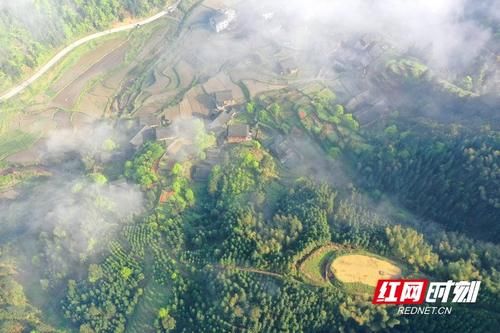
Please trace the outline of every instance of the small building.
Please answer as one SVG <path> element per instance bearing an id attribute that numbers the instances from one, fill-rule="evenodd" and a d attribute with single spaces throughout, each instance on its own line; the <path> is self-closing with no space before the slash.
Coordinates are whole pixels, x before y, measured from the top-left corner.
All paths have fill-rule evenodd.
<path id="1" fill-rule="evenodd" d="M 365 35 L 360 38 L 356 41 L 355 42 L 353 46 L 353 49 L 359 52 L 370 52 L 373 47 L 377 44 L 376 38 L 375 36 Z"/>
<path id="2" fill-rule="evenodd" d="M 291 164 L 296 163 L 302 160 L 302 156 L 297 153 L 293 148 L 292 150 L 290 143 L 286 141 L 283 141 L 279 143 L 275 143 L 269 147 L 271 151 L 275 155 L 282 164 Z"/>
<path id="3" fill-rule="evenodd" d="M 227 139 L 228 143 L 238 143 L 247 141 L 251 140 L 251 137 L 249 125 L 243 124 L 233 124 L 235 125 L 230 125 L 228 126 L 227 135 Z"/>
<path id="4" fill-rule="evenodd" d="M 139 131 L 134 135 L 129 142 L 136 149 L 141 146 L 147 141 L 162 140 L 166 140 L 165 136 L 167 136 L 166 127 L 162 127 L 162 120 L 153 114 L 147 114 L 139 116 L 138 120 L 140 127 Z M 157 139 L 160 137 L 162 139 Z"/>
<path id="5" fill-rule="evenodd" d="M 166 153 L 170 156 L 176 156 L 182 152 L 182 149 L 194 143 L 190 140 L 185 138 L 178 138 L 174 140 L 167 146 L 166 151 Z M 190 152 L 189 151 L 191 150 L 187 149 L 184 153 Z"/>
<path id="6" fill-rule="evenodd" d="M 214 93 L 215 99 L 215 103 L 218 110 L 225 110 L 225 108 L 231 106 L 235 104 L 235 101 L 231 90 L 222 90 L 224 91 L 219 91 Z"/>
<path id="7" fill-rule="evenodd" d="M 233 9 L 225 9 L 223 10 L 218 12 L 217 14 L 210 18 L 210 24 L 214 30 L 218 33 L 225 30 L 229 27 L 230 23 L 234 21 L 236 18 L 236 11 Z"/>
<path id="8" fill-rule="evenodd" d="M 214 120 L 209 124 L 208 123 L 207 129 L 212 131 L 219 132 L 224 131 L 228 122 L 232 119 L 236 113 L 235 111 L 223 111 L 219 113 L 218 114 Z"/>
<path id="9" fill-rule="evenodd" d="M 152 128 L 157 127 L 161 125 L 161 120 L 154 114 L 145 114 L 139 116 L 139 123 L 141 127 L 147 126 Z"/>
<path id="10" fill-rule="evenodd" d="M 297 74 L 299 70 L 297 65 L 293 58 L 289 58 L 279 62 L 279 73 L 284 76 L 287 75 L 293 75 Z"/>
<path id="11" fill-rule="evenodd" d="M 153 140 L 155 136 L 155 134 L 152 128 L 148 126 L 143 126 L 139 131 L 129 142 L 130 144 L 136 148 L 140 147 L 141 146 L 147 141 Z"/>
<path id="12" fill-rule="evenodd" d="M 165 141 L 173 139 L 175 139 L 177 136 L 174 130 L 170 127 L 158 127 L 154 129 L 155 131 L 155 139 L 158 141 Z"/>
<path id="13" fill-rule="evenodd" d="M 369 90 L 367 90 L 353 97 L 346 103 L 345 108 L 351 112 L 355 111 L 358 107 L 365 105 L 370 105 L 369 101 L 371 101 L 372 100 L 371 95 Z"/>
<path id="14" fill-rule="evenodd" d="M 202 163 L 194 167 L 192 173 L 192 177 L 195 181 L 199 181 L 202 182 L 206 181 L 210 178 L 211 170 L 212 166 L 206 163 Z"/>

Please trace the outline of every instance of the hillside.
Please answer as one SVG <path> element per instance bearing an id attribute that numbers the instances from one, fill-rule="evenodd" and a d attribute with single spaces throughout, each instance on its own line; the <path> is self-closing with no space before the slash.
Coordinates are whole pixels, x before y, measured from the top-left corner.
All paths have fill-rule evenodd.
<path id="1" fill-rule="evenodd" d="M 20 0 L 18 4 L 2 5 L 2 85 L 6 86 L 39 69 L 27 88 L 0 101 L 0 333 L 236 333 L 322 333 L 329 332 L 494 333 L 500 325 L 500 41 L 498 26 L 500 9 L 494 0 L 391 1 L 293 0 L 181 0 L 173 5 L 164 1 L 112 0 Z M 420 294 L 416 282 L 428 289 Z M 393 305 L 391 294 L 402 298 Z M 399 280 L 385 285 L 382 280 Z"/>
<path id="2" fill-rule="evenodd" d="M 170 0 L 104 0 L 100 1 L 58 0 L 39 1 L 35 0 L 26 0 L 18 2 L 1 2 L 0 7 L 0 43 L 2 47 L 0 53 L 0 91 L 6 90 L 34 69 L 43 64 L 59 48 L 72 40 L 90 33 L 107 28 L 114 24 L 131 18 L 144 16 L 167 5 Z"/>

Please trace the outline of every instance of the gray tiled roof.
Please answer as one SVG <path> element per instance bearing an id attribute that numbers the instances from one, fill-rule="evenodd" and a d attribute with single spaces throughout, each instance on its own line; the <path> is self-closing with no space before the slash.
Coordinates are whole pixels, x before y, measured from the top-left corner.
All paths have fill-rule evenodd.
<path id="1" fill-rule="evenodd" d="M 249 126 L 244 124 L 237 124 L 233 125 L 229 125 L 228 128 L 228 137 L 247 137 L 249 134 Z"/>

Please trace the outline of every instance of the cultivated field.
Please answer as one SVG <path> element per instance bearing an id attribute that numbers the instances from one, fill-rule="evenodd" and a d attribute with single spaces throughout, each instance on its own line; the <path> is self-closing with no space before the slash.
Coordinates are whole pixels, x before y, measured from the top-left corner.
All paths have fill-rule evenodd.
<path id="1" fill-rule="evenodd" d="M 36 136 L 17 130 L 8 132 L 3 135 L 0 135 L 0 160 L 2 160 L 6 157 L 15 153 L 21 151 L 30 147 L 36 140 Z"/>
<path id="2" fill-rule="evenodd" d="M 119 45 L 109 53 L 102 57 L 98 62 L 94 64 L 83 73 L 77 76 L 77 78 L 67 85 L 61 90 L 59 91 L 54 99 L 54 103 L 57 105 L 70 110 L 75 104 L 89 82 L 98 75 L 110 70 L 121 63 L 126 52 L 126 43 Z"/>
<path id="3" fill-rule="evenodd" d="M 357 254 L 351 254 L 337 257 L 331 264 L 330 269 L 336 279 L 344 283 L 360 283 L 374 287 L 375 287 L 379 279 L 386 279 L 397 278 L 401 276 L 401 269 L 395 265 L 387 261 L 375 258 L 370 256 Z"/>

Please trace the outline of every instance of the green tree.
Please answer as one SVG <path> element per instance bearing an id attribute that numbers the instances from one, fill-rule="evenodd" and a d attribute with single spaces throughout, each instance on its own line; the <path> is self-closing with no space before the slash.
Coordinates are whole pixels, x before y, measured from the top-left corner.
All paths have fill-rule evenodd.
<path id="1" fill-rule="evenodd" d="M 255 110 L 255 103 L 253 102 L 248 102 L 246 105 L 246 109 L 247 113 L 252 114 L 254 114 Z"/>
<path id="2" fill-rule="evenodd" d="M 96 264 L 91 264 L 89 265 L 88 274 L 88 280 L 90 283 L 94 283 L 101 279 L 103 275 L 103 271 L 100 265 Z"/>
<path id="3" fill-rule="evenodd" d="M 396 256 L 402 258 L 414 267 L 415 269 L 420 268 L 431 271 L 435 269 L 439 260 L 439 256 L 432 251 L 432 247 L 424 240 L 423 235 L 410 228 L 405 228 L 400 225 L 396 225 L 391 227 L 387 227 L 385 230 L 389 244 Z"/>

